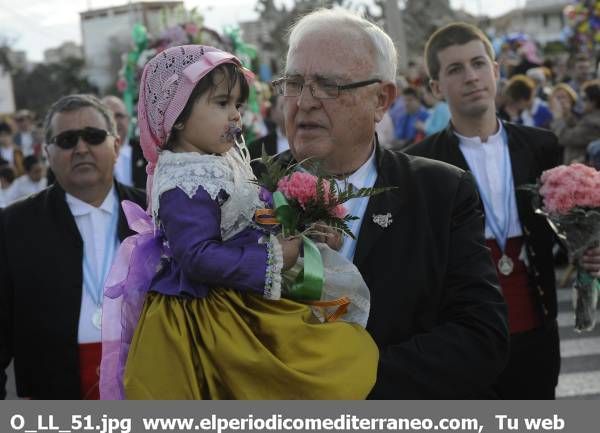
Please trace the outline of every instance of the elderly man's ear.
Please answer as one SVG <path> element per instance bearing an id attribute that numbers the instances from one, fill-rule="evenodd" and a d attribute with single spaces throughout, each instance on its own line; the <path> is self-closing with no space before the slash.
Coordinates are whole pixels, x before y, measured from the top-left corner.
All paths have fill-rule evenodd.
<path id="1" fill-rule="evenodd" d="M 376 108 L 375 117 L 376 122 L 379 122 L 395 100 L 397 93 L 397 87 L 393 82 L 385 81 L 380 84 L 378 92 L 378 99 Z"/>

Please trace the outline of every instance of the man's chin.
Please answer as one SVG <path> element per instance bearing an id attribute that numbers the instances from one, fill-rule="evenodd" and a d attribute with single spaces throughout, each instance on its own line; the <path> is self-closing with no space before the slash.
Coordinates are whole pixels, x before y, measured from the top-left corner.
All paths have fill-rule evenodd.
<path id="1" fill-rule="evenodd" d="M 327 151 L 330 147 L 330 143 L 326 143 L 322 140 L 315 140 L 310 142 L 302 141 L 294 143 L 290 143 L 290 149 L 294 158 L 298 161 L 302 161 L 309 158 L 316 160 L 320 160 L 326 157 L 328 153 Z"/>
<path id="2" fill-rule="evenodd" d="M 490 108 L 489 104 L 485 103 L 481 103 L 479 104 L 472 104 L 464 106 L 462 110 L 464 114 L 470 117 L 478 117 L 483 115 L 487 113 L 490 109 Z"/>

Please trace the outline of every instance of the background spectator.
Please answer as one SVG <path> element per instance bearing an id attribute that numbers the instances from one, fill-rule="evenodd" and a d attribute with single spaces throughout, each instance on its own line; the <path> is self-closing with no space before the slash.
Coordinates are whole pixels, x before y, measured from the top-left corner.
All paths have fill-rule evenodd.
<path id="1" fill-rule="evenodd" d="M 9 204 L 9 195 L 12 183 L 14 182 L 15 177 L 14 170 L 7 164 L 0 164 L 0 208 L 3 208 Z"/>
<path id="2" fill-rule="evenodd" d="M 13 137 L 13 141 L 21 150 L 24 156 L 28 156 L 34 154 L 41 155 L 41 138 L 38 133 L 36 133 L 33 113 L 28 110 L 19 110 L 14 117 L 17 127 L 17 131 Z"/>
<path id="3" fill-rule="evenodd" d="M 410 87 L 403 90 L 406 112 L 399 118 L 395 124 L 395 132 L 398 148 L 401 149 L 424 138 L 424 132 L 417 128 L 417 122 L 425 122 L 428 117 L 428 113 L 421 103 L 416 88 Z"/>
<path id="4" fill-rule="evenodd" d="M 552 108 L 555 119 L 551 127 L 558 137 L 560 145 L 564 147 L 564 156 L 563 160 L 565 164 L 569 164 L 573 162 L 584 162 L 586 158 L 586 151 L 591 142 L 600 138 L 600 80 L 592 80 L 583 84 L 580 99 L 583 104 L 583 114 L 579 120 L 572 112 L 564 111 L 561 103 L 553 104 Z"/>
<path id="5" fill-rule="evenodd" d="M 38 192 L 47 187 L 47 180 L 45 176 L 45 168 L 40 158 L 34 155 L 30 155 L 24 158 L 24 162 L 25 174 L 17 178 L 12 185 L 10 192 L 8 195 L 10 203 Z"/>
<path id="6" fill-rule="evenodd" d="M 12 127 L 6 122 L 0 122 L 0 157 L 10 165 L 18 176 L 24 173 L 23 160 L 23 154 L 19 148 L 14 143 L 12 137 Z"/>

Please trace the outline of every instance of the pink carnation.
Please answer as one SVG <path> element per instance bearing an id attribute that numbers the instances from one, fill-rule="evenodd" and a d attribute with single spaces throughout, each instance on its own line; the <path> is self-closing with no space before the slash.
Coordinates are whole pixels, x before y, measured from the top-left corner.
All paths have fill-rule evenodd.
<path id="1" fill-rule="evenodd" d="M 333 216 L 342 219 L 347 215 L 347 209 L 341 204 L 339 204 L 331 209 L 330 212 Z"/>
<path id="2" fill-rule="evenodd" d="M 593 168 L 582 164 L 577 163 L 568 166 L 562 165 L 546 171 L 542 173 L 541 179 L 542 185 L 539 192 L 544 199 L 544 206 L 547 211 L 551 213 L 565 214 L 577 207 L 596 208 L 600 207 L 600 173 Z"/>
<path id="3" fill-rule="evenodd" d="M 297 201 L 304 210 L 307 204 L 312 201 L 316 201 L 317 193 L 317 177 L 308 173 L 302 172 L 296 172 L 279 180 L 277 188 L 280 191 L 289 199 L 293 199 Z M 329 181 L 323 179 L 324 199 L 325 204 L 329 202 L 329 190 L 330 186 Z"/>
<path id="4" fill-rule="evenodd" d="M 119 78 L 116 84 L 117 90 L 122 93 L 127 89 L 127 83 L 125 79 L 123 78 Z"/>

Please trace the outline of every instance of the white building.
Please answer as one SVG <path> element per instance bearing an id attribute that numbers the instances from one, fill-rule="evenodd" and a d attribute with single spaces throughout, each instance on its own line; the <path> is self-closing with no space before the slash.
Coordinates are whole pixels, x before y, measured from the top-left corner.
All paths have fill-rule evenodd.
<path id="1" fill-rule="evenodd" d="M 16 110 L 15 105 L 13 89 L 11 74 L 0 65 L 0 114 L 7 114 L 12 113 Z"/>
<path id="2" fill-rule="evenodd" d="M 86 11 L 80 13 L 80 18 L 82 35 L 83 51 L 88 79 L 102 91 L 112 86 L 116 81 L 118 71 L 122 64 L 122 56 L 132 48 L 132 30 L 136 24 L 143 24 L 150 34 L 157 35 L 167 28 L 177 23 L 177 13 L 183 6 L 183 1 L 157 1 L 155 2 L 143 2 L 129 3 L 124 5 Z"/>
<path id="3" fill-rule="evenodd" d="M 83 58 L 83 52 L 82 47 L 78 45 L 73 42 L 65 42 L 58 47 L 44 50 L 44 59 L 45 63 L 58 63 L 68 58 Z"/>
<path id="4" fill-rule="evenodd" d="M 492 20 L 491 24 L 495 29 L 498 34 L 502 34 L 516 32 L 522 32 L 532 37 L 538 42 L 543 45 L 547 43 L 561 40 L 561 32 L 565 25 L 563 14 L 564 7 L 570 3 L 570 0 L 527 0 L 524 8 L 513 10 L 504 15 Z"/>

